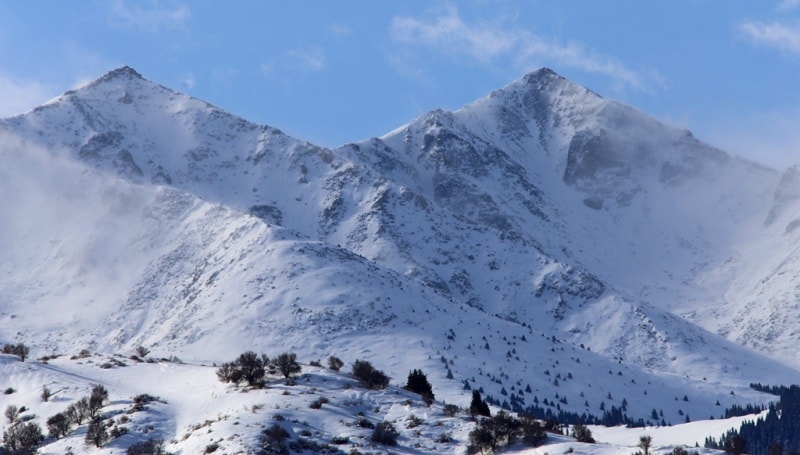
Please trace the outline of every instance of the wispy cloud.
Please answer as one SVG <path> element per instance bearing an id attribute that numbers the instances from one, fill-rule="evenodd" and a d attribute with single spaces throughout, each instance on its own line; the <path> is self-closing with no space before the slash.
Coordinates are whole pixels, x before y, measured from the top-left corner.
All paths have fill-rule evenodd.
<path id="1" fill-rule="evenodd" d="M 260 72 L 265 76 L 271 79 L 281 80 L 285 83 L 290 84 L 296 79 L 322 72 L 327 69 L 327 62 L 325 54 L 321 47 L 317 46 L 295 48 L 286 51 L 270 61 L 264 62 L 260 65 Z"/>
<path id="2" fill-rule="evenodd" d="M 800 54 L 800 23 L 796 23 L 792 25 L 777 21 L 773 22 L 761 22 L 749 21 L 741 24 L 739 27 L 740 32 L 749 40 L 754 44 L 772 47 L 795 54 Z"/>
<path id="3" fill-rule="evenodd" d="M 127 2 L 123 0 L 114 0 L 111 4 L 111 16 L 112 24 L 136 28 L 148 32 L 157 32 L 164 29 L 181 29 L 192 15 L 188 6 L 174 3 L 169 6 L 165 6 L 158 0 L 152 0 L 145 2 Z"/>
<path id="4" fill-rule="evenodd" d="M 42 83 L 31 80 L 22 80 L 0 73 L 0 91 L 3 95 L 0 99 L 0 117 L 7 117 L 25 112 L 45 102 L 49 99 L 53 97 L 56 91 Z"/>
<path id="5" fill-rule="evenodd" d="M 796 8 L 800 5 L 800 0 L 782 0 L 780 4 L 778 5 L 777 9 L 780 11 L 789 11 Z"/>
<path id="6" fill-rule="evenodd" d="M 328 29 L 333 35 L 343 37 L 352 35 L 352 30 L 346 25 L 339 23 L 335 23 L 330 25 Z"/>
<path id="7" fill-rule="evenodd" d="M 307 49 L 294 49 L 287 52 L 286 57 L 291 64 L 297 68 L 304 71 L 317 72 L 325 69 L 326 65 L 325 55 L 319 46 Z"/>
<path id="8" fill-rule="evenodd" d="M 459 59 L 467 58 L 472 64 L 493 64 L 502 59 L 507 60 L 519 70 L 529 70 L 543 63 L 569 67 L 607 76 L 633 89 L 645 91 L 650 84 L 664 85 L 659 78 L 641 74 L 628 68 L 615 58 L 593 51 L 580 42 L 565 42 L 539 35 L 519 27 L 512 21 L 501 18 L 492 23 L 469 23 L 463 20 L 455 6 L 451 5 L 435 11 L 427 11 L 425 19 L 410 17 L 393 17 L 390 29 L 391 38 L 396 42 L 412 46 L 423 46 L 444 55 Z"/>
<path id="9" fill-rule="evenodd" d="M 185 88 L 191 89 L 195 88 L 197 83 L 194 75 L 195 74 L 189 73 L 183 77 L 182 83 Z"/>
<path id="10" fill-rule="evenodd" d="M 773 167 L 780 170 L 784 169 L 792 165 L 800 164 L 800 130 L 796 127 L 800 122 L 800 109 L 776 109 L 777 110 L 751 112 L 742 114 L 733 113 L 727 118 L 717 118 L 713 122 L 696 131 L 705 140 L 725 150 Z"/>

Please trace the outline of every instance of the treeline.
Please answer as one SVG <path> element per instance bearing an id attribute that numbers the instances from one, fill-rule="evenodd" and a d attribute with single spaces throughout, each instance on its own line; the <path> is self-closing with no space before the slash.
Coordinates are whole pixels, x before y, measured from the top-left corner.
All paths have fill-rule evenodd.
<path id="1" fill-rule="evenodd" d="M 625 425 L 629 427 L 644 427 L 646 424 L 643 418 L 635 419 L 631 418 L 620 408 L 613 406 L 609 409 L 605 410 L 602 416 L 597 416 L 593 414 L 570 412 L 558 409 L 554 412 L 552 408 L 544 408 L 536 404 L 526 406 L 518 400 L 514 399 L 513 394 L 511 401 L 504 400 L 501 402 L 492 396 L 488 394 L 485 399 L 487 402 L 504 409 L 510 410 L 518 414 L 528 415 L 534 418 L 542 420 L 553 420 L 563 424 L 575 425 L 576 424 L 610 426 Z"/>
<path id="2" fill-rule="evenodd" d="M 706 439 L 705 444 L 706 448 L 722 449 L 734 454 L 749 453 L 755 455 L 776 455 L 800 453 L 800 387 L 794 385 L 789 387 L 769 388 L 773 390 L 780 390 L 780 399 L 778 403 L 769 406 L 766 417 L 753 421 L 745 421 L 739 430 L 731 430 L 716 439 L 710 437 Z"/>

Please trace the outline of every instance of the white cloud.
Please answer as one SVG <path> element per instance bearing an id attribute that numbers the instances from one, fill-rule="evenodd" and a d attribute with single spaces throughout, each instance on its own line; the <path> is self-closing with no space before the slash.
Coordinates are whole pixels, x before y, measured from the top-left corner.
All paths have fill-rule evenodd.
<path id="1" fill-rule="evenodd" d="M 800 5 L 800 0 L 784 0 L 778 5 L 777 9 L 781 11 L 788 11 L 793 9 Z"/>
<path id="2" fill-rule="evenodd" d="M 800 54 L 800 24 L 788 25 L 784 23 L 778 22 L 765 23 L 761 22 L 746 22 L 740 25 L 739 30 L 751 41 L 756 44 L 770 46 L 781 50 Z"/>
<path id="3" fill-rule="evenodd" d="M 500 20 L 493 23 L 468 23 L 463 20 L 454 6 L 449 6 L 435 12 L 428 11 L 425 17 L 434 16 L 429 19 L 420 19 L 412 17 L 393 17 L 390 30 L 391 38 L 398 43 L 428 47 L 440 53 L 459 59 L 468 58 L 472 63 L 491 64 L 500 59 L 509 59 L 517 69 L 527 71 L 543 64 L 555 64 L 607 76 L 633 89 L 645 90 L 647 85 L 654 82 L 660 86 L 664 84 L 659 78 L 639 74 L 612 57 L 592 51 L 579 42 L 562 42 L 533 33 L 505 20 Z"/>
<path id="4" fill-rule="evenodd" d="M 329 31 L 334 35 L 343 37 L 344 36 L 350 36 L 352 33 L 351 29 L 346 25 L 338 23 L 336 23 L 329 26 Z"/>
<path id="5" fill-rule="evenodd" d="M 288 66 L 298 69 L 305 72 L 319 72 L 326 68 L 326 62 L 324 54 L 319 46 L 307 49 L 295 49 L 291 50 L 286 53 L 286 58 Z"/>
<path id="6" fill-rule="evenodd" d="M 190 73 L 184 77 L 182 83 L 185 87 L 189 89 L 193 89 L 196 85 L 196 79 L 194 75 Z"/>
<path id="7" fill-rule="evenodd" d="M 22 80 L 0 73 L 0 91 L 3 95 L 0 99 L 0 117 L 6 117 L 26 112 L 54 97 L 56 91 L 49 87 L 39 82 L 31 80 Z"/>
<path id="8" fill-rule="evenodd" d="M 725 119 L 718 119 L 715 123 L 705 127 L 699 126 L 694 128 L 697 134 L 701 139 L 726 151 L 749 158 L 754 161 L 782 170 L 792 165 L 800 164 L 800 131 L 797 127 L 800 122 L 800 109 L 756 112 Z"/>
<path id="9" fill-rule="evenodd" d="M 178 29 L 182 28 L 191 15 L 189 6 L 176 4 L 171 7 L 162 6 L 160 0 L 152 0 L 145 2 L 127 2 L 123 0 L 114 0 L 111 4 L 111 16 L 113 24 L 136 28 L 150 32 L 156 32 L 163 29 Z"/>

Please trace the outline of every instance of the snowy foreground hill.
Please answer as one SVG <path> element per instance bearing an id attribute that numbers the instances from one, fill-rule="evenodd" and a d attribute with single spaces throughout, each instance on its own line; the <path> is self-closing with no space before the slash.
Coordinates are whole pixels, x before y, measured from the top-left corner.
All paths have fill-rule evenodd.
<path id="1" fill-rule="evenodd" d="M 448 453 L 463 451 L 474 423 L 464 415 L 443 416 L 444 403 L 469 406 L 472 390 L 505 407 L 601 418 L 612 409 L 647 425 L 676 425 L 649 431 L 658 447 L 699 442 L 737 424 L 718 420 L 727 406 L 766 403 L 775 398 L 748 388 L 749 383 L 789 384 L 798 382 L 797 250 L 800 219 L 800 171 L 794 168 L 782 173 L 702 144 L 687 131 L 665 125 L 542 69 L 454 112 L 433 111 L 383 136 L 329 150 L 288 136 L 275 128 L 257 125 L 152 82 L 125 66 L 23 115 L 0 121 L 0 342 L 30 345 L 32 362 L 0 357 L 0 386 L 16 390 L 0 398 L 0 406 L 25 406 L 40 424 L 100 383 L 109 389 L 108 416 L 122 416 L 134 396 L 148 394 L 161 397 L 130 417 L 129 432 L 100 449 L 86 447 L 80 431 L 61 441 L 47 440 L 43 453 L 120 453 L 153 431 L 175 453 L 201 453 L 215 443 L 224 454 L 256 452 L 261 430 L 280 412 L 293 436 L 328 445 L 336 436 L 349 436 L 339 450 L 382 451 L 349 424 L 360 411 L 373 421 L 389 420 L 402 429 L 395 452 Z M 270 355 L 293 351 L 306 366 L 293 387 L 277 381 L 266 390 L 237 389 L 217 381 L 214 366 L 249 350 Z M 424 370 L 438 399 L 429 409 L 396 387 L 373 393 L 350 385 L 349 364 L 358 359 L 370 361 L 401 387 L 412 368 Z M 584 446 L 554 435 L 534 453 L 560 451 L 562 443 L 584 452 L 631 452 L 643 429 L 621 435 L 595 427 L 596 439 L 615 444 Z M 307 364 L 333 355 L 347 362 L 340 374 Z M 137 363 L 128 359 L 138 346 L 146 346 L 157 363 Z M 64 392 L 45 404 L 37 397 L 43 384 Z M 318 410 L 307 407 L 316 394 L 330 400 Z M 411 414 L 423 420 L 421 431 L 406 428 Z"/>

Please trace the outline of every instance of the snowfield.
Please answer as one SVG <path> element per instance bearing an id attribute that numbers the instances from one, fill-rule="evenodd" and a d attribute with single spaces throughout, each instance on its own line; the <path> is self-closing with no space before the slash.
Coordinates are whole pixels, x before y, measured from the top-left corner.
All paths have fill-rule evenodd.
<path id="1" fill-rule="evenodd" d="M 346 453 L 352 449 L 373 453 L 465 453 L 473 421 L 464 409 L 451 416 L 444 412 L 441 399 L 427 407 L 420 396 L 393 385 L 384 390 L 367 390 L 349 375 L 349 364 L 338 373 L 323 367 L 302 366 L 303 370 L 291 383 L 273 376 L 263 390 L 221 383 L 215 375 L 216 368 L 209 365 L 190 365 L 162 360 L 138 361 L 122 356 L 84 354 L 23 363 L 7 355 L 0 356 L 0 372 L 4 378 L 3 386 L 15 390 L 0 396 L 0 406 L 25 406 L 20 418 L 36 422 L 46 429 L 46 420 L 90 392 L 93 386 L 99 384 L 109 389 L 109 403 L 101 409 L 102 417 L 112 423 L 108 432 L 124 427 L 128 430 L 99 449 L 84 441 L 86 422 L 61 439 L 48 438 L 40 449 L 40 454 L 87 453 L 122 453 L 132 444 L 150 439 L 163 439 L 167 452 L 188 454 L 207 453 L 209 447 L 217 446 L 220 453 L 256 453 L 263 444 L 258 435 L 274 423 L 287 430 L 290 441 L 305 441 L 307 453 L 318 452 L 323 446 Z M 537 448 L 510 447 L 508 453 L 563 453 L 571 448 L 577 453 L 633 453 L 640 435 L 647 434 L 653 437 L 655 453 L 666 453 L 678 445 L 693 447 L 709 434 L 717 435 L 737 425 L 743 418 L 698 422 L 658 428 L 637 428 L 589 426 L 598 444 L 579 443 L 567 436 L 552 434 Z M 387 447 L 370 441 L 371 430 L 359 422 L 362 418 L 374 425 L 382 421 L 392 422 L 399 432 L 397 447 Z M 134 410 L 134 397 L 147 394 L 152 398 L 140 410 Z M 40 396 L 43 385 L 54 393 L 47 403 Z M 310 404 L 322 398 L 328 399 L 319 409 L 313 409 Z M 465 409 L 469 403 L 454 403 Z M 3 422 L 0 429 L 6 429 L 9 422 Z M 700 448 L 699 453 L 716 452 Z"/>

